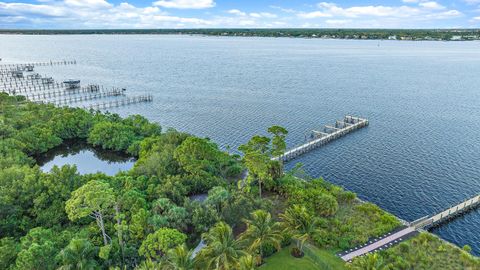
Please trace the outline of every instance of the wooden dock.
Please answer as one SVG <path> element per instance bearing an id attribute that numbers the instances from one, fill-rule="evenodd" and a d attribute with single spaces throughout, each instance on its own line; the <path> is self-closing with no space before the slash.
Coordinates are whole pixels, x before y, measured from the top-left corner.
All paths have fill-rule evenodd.
<path id="1" fill-rule="evenodd" d="M 102 86 L 90 84 L 81 88 L 79 80 L 70 80 L 62 82 L 57 82 L 51 77 L 43 76 L 37 73 L 33 72 L 35 67 L 42 66 L 49 66 L 72 65 L 76 64 L 76 60 L 70 61 L 63 61 L 37 62 L 17 64 L 6 64 L 0 65 L 0 92 L 4 92 L 13 95 L 22 95 L 28 100 L 37 103 L 44 103 L 53 104 L 57 106 L 67 106 L 82 107 L 86 109 L 91 109 L 98 110 L 129 105 L 134 103 L 149 102 L 153 100 L 153 95 L 145 95 L 125 97 L 125 88 L 117 88 L 107 89 Z M 86 101 L 101 99 L 108 98 L 108 101 L 91 104 L 85 104 Z M 85 103 L 78 106 L 72 104 L 81 102 Z"/>
<path id="2" fill-rule="evenodd" d="M 56 61 L 38 62 L 25 63 L 17 64 L 1 64 L 0 67 L 0 71 L 4 71 L 19 70 L 25 70 L 32 71 L 34 66 L 49 66 L 70 65 L 74 65 L 76 64 L 76 60 L 64 60 L 60 61 Z M 32 68 L 32 70 L 29 69 Z"/>
<path id="3" fill-rule="evenodd" d="M 458 204 L 448 208 L 436 214 L 430 216 L 426 216 L 412 222 L 411 222 L 410 226 L 414 227 L 416 229 L 427 229 L 438 225 L 444 222 L 462 214 L 479 206 L 480 206 L 480 194 L 479 194 L 462 202 Z"/>
<path id="4" fill-rule="evenodd" d="M 83 87 L 77 89 L 69 90 L 63 89 L 46 92 L 34 93 L 27 94 L 23 95 L 29 100 L 36 102 L 41 101 L 48 101 L 59 97 L 76 96 L 78 97 L 83 96 L 90 96 L 100 94 L 107 94 L 104 96 L 119 96 L 125 94 L 125 89 L 121 89 L 113 88 L 110 90 L 105 90 L 102 88 L 101 90 L 93 92 L 88 88 Z"/>
<path id="5" fill-rule="evenodd" d="M 388 248 L 401 242 L 418 233 L 418 231 L 441 225 L 444 222 L 450 220 L 479 206 L 480 204 L 480 194 L 479 194 L 460 203 L 430 216 L 423 217 L 408 224 L 408 226 L 404 226 L 397 231 L 392 232 L 368 242 L 368 243 L 359 246 L 337 254 L 340 257 L 345 261 L 350 261 L 356 257 Z"/>
<path id="6" fill-rule="evenodd" d="M 154 99 L 152 95 L 141 95 L 139 96 L 135 96 L 129 97 L 119 100 L 114 100 L 106 102 L 98 103 L 85 106 L 83 106 L 84 109 L 93 110 L 97 110 L 106 109 L 114 107 L 126 106 L 132 104 L 146 102 L 150 102 Z"/>
<path id="7" fill-rule="evenodd" d="M 283 154 L 279 156 L 272 158 L 272 160 L 280 160 L 285 162 L 295 158 L 303 154 L 311 151 L 343 136 L 361 128 L 368 126 L 369 122 L 367 119 L 346 115 L 342 121 L 337 120 L 334 126 L 325 125 L 322 131 L 312 130 L 312 137 L 310 141 L 287 151 Z"/>
<path id="8" fill-rule="evenodd" d="M 89 94 L 78 96 L 74 96 L 64 97 L 63 99 L 45 100 L 40 100 L 36 102 L 39 103 L 46 103 L 53 104 L 57 106 L 65 106 L 69 104 L 74 103 L 92 100 L 99 99 L 107 97 L 114 97 L 123 96 L 125 95 L 123 91 L 117 90 L 111 90 L 113 91 L 102 92 Z"/>

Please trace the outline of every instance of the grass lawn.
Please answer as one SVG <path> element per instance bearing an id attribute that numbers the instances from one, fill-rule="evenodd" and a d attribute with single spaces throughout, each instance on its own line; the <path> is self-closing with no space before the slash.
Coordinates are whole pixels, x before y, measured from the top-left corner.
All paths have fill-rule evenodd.
<path id="1" fill-rule="evenodd" d="M 308 270 L 312 269 L 329 270 L 342 270 L 346 269 L 344 264 L 342 260 L 330 252 L 326 250 L 321 250 L 311 246 L 309 248 L 311 252 L 306 252 L 305 256 L 301 258 L 297 258 L 293 257 L 290 253 L 291 247 L 287 247 L 267 258 L 265 263 L 258 269 L 267 270 L 297 269 Z"/>

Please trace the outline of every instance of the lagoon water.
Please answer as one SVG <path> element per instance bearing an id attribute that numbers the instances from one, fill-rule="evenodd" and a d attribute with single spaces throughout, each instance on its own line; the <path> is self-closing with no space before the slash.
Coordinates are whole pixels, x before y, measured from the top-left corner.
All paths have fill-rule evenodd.
<path id="1" fill-rule="evenodd" d="M 85 142 L 65 142 L 65 143 L 48 151 L 48 152 L 36 157 L 36 162 L 44 172 L 48 172 L 55 166 L 60 167 L 67 164 L 76 165 L 78 172 L 82 174 L 98 173 L 99 172 L 109 175 L 114 175 L 121 171 L 125 171 L 131 169 L 135 163 L 135 159 L 122 153 L 104 150 L 100 148 L 93 147 Z"/>
<path id="2" fill-rule="evenodd" d="M 37 61 L 65 59 L 76 59 L 79 65 L 39 69 L 40 73 L 52 75 L 58 79 L 74 78 L 82 81 L 126 88 L 129 94 L 151 93 L 154 97 L 153 103 L 139 104 L 111 110 L 123 115 L 139 113 L 166 126 L 212 138 L 223 147 L 230 146 L 234 149 L 253 135 L 274 124 L 285 126 L 290 132 L 288 139 L 289 147 L 303 142 L 307 131 L 330 123 L 348 113 L 369 118 L 370 126 L 319 149 L 289 163 L 302 162 L 307 172 L 316 177 L 322 177 L 357 193 L 360 198 L 373 202 L 403 219 L 411 221 L 447 207 L 480 192 L 480 42 L 422 42 L 366 41 L 271 38 L 253 38 L 178 36 L 91 36 L 0 36 L 0 57 L 7 61 Z M 461 246 L 467 244 L 473 247 L 475 253 L 480 255 L 480 210 L 475 210 L 432 231 L 443 238 Z"/>

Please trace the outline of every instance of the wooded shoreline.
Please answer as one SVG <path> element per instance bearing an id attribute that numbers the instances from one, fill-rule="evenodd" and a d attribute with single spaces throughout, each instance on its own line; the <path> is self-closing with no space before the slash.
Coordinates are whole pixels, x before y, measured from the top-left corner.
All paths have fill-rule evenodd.
<path id="1" fill-rule="evenodd" d="M 480 29 L 326 29 L 315 29 L 311 28 L 305 29 L 300 28 L 270 29 L 212 28 L 214 29 L 1 29 L 0 34 L 37 35 L 98 35 L 102 34 L 109 35 L 188 35 L 215 36 L 229 36 L 252 37 L 280 37 L 303 38 L 336 39 L 371 40 L 394 40 L 417 41 L 465 41 L 480 40 Z"/>

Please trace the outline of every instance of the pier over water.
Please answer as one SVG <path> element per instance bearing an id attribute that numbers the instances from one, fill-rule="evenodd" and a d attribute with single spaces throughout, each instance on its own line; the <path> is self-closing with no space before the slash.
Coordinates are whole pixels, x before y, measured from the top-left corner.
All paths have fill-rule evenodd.
<path id="1" fill-rule="evenodd" d="M 312 133 L 310 137 L 310 141 L 287 151 L 283 154 L 279 156 L 272 158 L 274 160 L 280 160 L 285 162 L 295 158 L 305 153 L 309 152 L 330 142 L 334 140 L 344 136 L 358 129 L 368 126 L 369 122 L 367 119 L 346 115 L 343 120 L 337 120 L 334 126 L 325 125 L 321 131 L 316 130 L 312 130 Z"/>
<path id="2" fill-rule="evenodd" d="M 461 215 L 479 206 L 480 204 L 480 194 L 479 194 L 445 210 L 435 214 L 421 218 L 410 223 L 397 231 L 389 233 L 365 244 L 338 254 L 336 254 L 345 261 L 350 261 L 356 257 L 365 255 L 369 253 L 388 248 L 403 241 L 416 234 L 418 231 L 440 225 L 444 222 Z"/>

